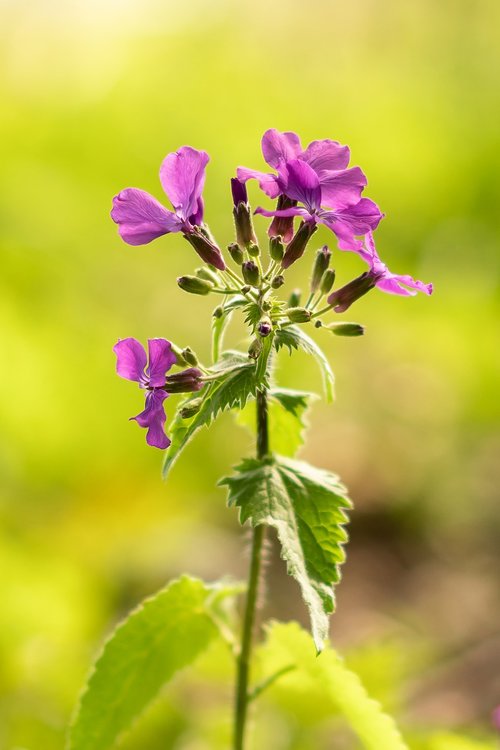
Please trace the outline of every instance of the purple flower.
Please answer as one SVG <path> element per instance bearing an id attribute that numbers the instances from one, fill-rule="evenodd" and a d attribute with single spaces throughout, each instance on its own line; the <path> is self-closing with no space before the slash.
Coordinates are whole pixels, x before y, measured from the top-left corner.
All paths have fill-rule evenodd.
<path id="1" fill-rule="evenodd" d="M 208 153 L 184 145 L 178 151 L 168 154 L 162 163 L 160 170 L 160 180 L 163 188 L 173 206 L 173 211 L 166 208 L 147 192 L 136 188 L 126 188 L 113 198 L 111 217 L 119 227 L 119 234 L 125 242 L 131 245 L 143 245 L 167 233 L 182 232 L 203 259 L 222 270 L 226 268 L 220 251 L 206 236 L 201 230 L 203 222 L 203 202 L 202 195 L 205 179 L 205 169 L 209 159 Z"/>
<path id="2" fill-rule="evenodd" d="M 303 204 L 303 206 L 297 206 L 282 210 L 268 211 L 259 207 L 255 212 L 265 216 L 284 217 L 300 216 L 304 222 L 313 225 L 324 224 L 337 236 L 339 249 L 350 250 L 361 253 L 364 244 L 356 238 L 376 228 L 383 215 L 377 205 L 368 198 L 362 198 L 355 203 L 337 208 L 323 208 L 324 203 L 320 179 L 316 171 L 305 161 L 298 159 L 288 161 L 281 169 L 279 180 L 289 198 Z M 296 254 L 288 257 L 286 252 L 282 264 L 285 269 L 297 259 Z"/>
<path id="3" fill-rule="evenodd" d="M 148 356 L 140 342 L 133 338 L 127 338 L 119 341 L 113 348 L 117 358 L 116 370 L 119 376 L 139 383 L 140 387 L 147 391 L 145 409 L 132 419 L 136 420 L 140 426 L 147 429 L 146 441 L 149 445 L 162 449 L 167 448 L 171 442 L 164 432 L 164 426 L 166 419 L 163 403 L 171 392 L 188 392 L 199 390 L 203 384 L 200 379 L 202 374 L 200 370 L 192 368 L 167 378 L 166 373 L 177 361 L 170 342 L 160 338 L 148 340 Z M 169 380 L 173 381 L 169 389 Z"/>
<path id="4" fill-rule="evenodd" d="M 329 139 L 314 141 L 303 150 L 298 136 L 292 132 L 281 133 L 275 129 L 269 129 L 262 138 L 262 150 L 265 161 L 279 174 L 267 173 L 242 167 L 237 170 L 238 179 L 243 182 L 253 178 L 257 179 L 262 190 L 272 199 L 284 194 L 293 199 L 287 190 L 283 172 L 290 161 L 300 160 L 309 165 L 318 177 L 322 192 L 323 204 L 331 208 L 341 209 L 358 202 L 367 181 L 365 176 L 359 167 L 347 168 L 350 157 L 349 148 Z"/>
<path id="5" fill-rule="evenodd" d="M 366 233 L 363 250 L 359 251 L 361 256 L 369 265 L 369 270 L 340 289 L 333 292 L 327 299 L 328 303 L 333 306 L 335 311 L 339 313 L 348 309 L 353 302 L 365 294 L 375 286 L 388 293 L 406 296 L 413 296 L 419 291 L 429 295 L 433 293 L 433 286 L 414 279 L 408 275 L 393 274 L 381 260 L 376 250 L 372 232 Z"/>

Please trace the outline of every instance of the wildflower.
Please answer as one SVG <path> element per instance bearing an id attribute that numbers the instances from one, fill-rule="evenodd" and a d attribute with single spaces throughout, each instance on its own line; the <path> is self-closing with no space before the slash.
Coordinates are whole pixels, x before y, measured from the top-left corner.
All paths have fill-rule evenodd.
<path id="1" fill-rule="evenodd" d="M 208 153 L 184 145 L 177 151 L 167 155 L 160 168 L 160 181 L 165 192 L 173 205 L 173 211 L 166 208 L 150 194 L 137 188 L 126 188 L 114 197 L 111 217 L 118 226 L 120 235 L 125 242 L 131 245 L 142 245 L 168 233 L 181 232 L 192 245 L 203 260 L 223 271 L 226 267 L 219 249 L 203 229 L 203 218 L 204 208 L 202 193 L 205 180 L 205 169 L 209 159 Z"/>
<path id="2" fill-rule="evenodd" d="M 147 391 L 146 396 L 145 408 L 139 415 L 129 418 L 136 420 L 140 426 L 147 429 L 146 441 L 149 445 L 162 449 L 167 448 L 171 442 L 164 432 L 164 426 L 166 419 L 163 402 L 169 396 L 169 392 L 179 392 L 180 387 L 184 393 L 198 390 L 202 387 L 201 372 L 194 367 L 169 377 L 165 375 L 177 361 L 170 342 L 162 338 L 148 339 L 148 357 L 141 343 L 133 338 L 127 338 L 119 341 L 113 348 L 117 358 L 116 370 L 119 376 L 139 383 L 140 388 Z"/>
<path id="3" fill-rule="evenodd" d="M 324 224 L 337 236 L 339 249 L 362 253 L 363 243 L 355 237 L 361 236 L 376 228 L 383 215 L 377 205 L 369 198 L 362 198 L 355 203 L 341 207 L 331 208 L 323 208 L 326 202 L 323 198 L 322 187 L 317 172 L 303 160 L 290 160 L 281 168 L 280 181 L 286 191 L 287 196 L 303 205 L 281 210 L 269 211 L 259 207 L 255 212 L 270 217 L 276 216 L 285 217 L 300 216 L 304 223 L 312 228 L 319 224 Z M 284 268 L 288 267 L 305 251 L 305 243 L 298 255 L 293 238 L 285 253 L 282 264 Z M 302 224 L 298 231 L 302 230 Z"/>
<path id="4" fill-rule="evenodd" d="M 376 250 L 372 232 L 367 232 L 364 241 L 364 246 L 359 254 L 370 266 L 369 270 L 340 289 L 333 292 L 327 299 L 328 303 L 333 306 L 336 312 L 343 312 L 349 308 L 351 304 L 376 286 L 384 292 L 406 296 L 413 296 L 419 291 L 429 295 L 433 293 L 433 286 L 414 279 L 408 275 L 393 274 L 381 260 Z"/>
<path id="5" fill-rule="evenodd" d="M 272 199 L 285 194 L 289 199 L 297 200 L 288 193 L 283 179 L 283 172 L 289 162 L 299 159 L 309 165 L 317 175 L 320 183 L 325 204 L 332 208 L 342 208 L 357 202 L 368 181 L 359 167 L 347 168 L 350 157 L 350 151 L 348 147 L 329 139 L 313 141 L 303 150 L 298 135 L 292 132 L 281 133 L 275 129 L 270 129 L 264 133 L 262 140 L 262 153 L 267 164 L 276 170 L 278 174 L 266 173 L 242 167 L 237 170 L 238 179 L 243 182 L 253 178 L 258 180 L 260 188 Z"/>

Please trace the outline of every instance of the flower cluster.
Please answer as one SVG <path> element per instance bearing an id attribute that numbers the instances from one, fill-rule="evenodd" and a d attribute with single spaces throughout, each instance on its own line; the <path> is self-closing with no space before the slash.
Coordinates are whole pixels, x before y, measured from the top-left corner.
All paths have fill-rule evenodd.
<path id="1" fill-rule="evenodd" d="M 123 240 L 130 245 L 142 245 L 169 233 L 181 233 L 205 264 L 192 275 L 181 276 L 177 281 L 182 290 L 199 295 L 214 293 L 225 295 L 224 305 L 216 307 L 215 316 L 224 314 L 224 310 L 243 304 L 254 335 L 249 351 L 251 359 L 259 359 L 263 348 L 261 341 L 288 326 L 312 321 L 338 335 L 360 335 L 364 329 L 359 324 L 345 323 L 323 324 L 321 317 L 329 312 L 341 313 L 374 287 L 393 294 L 413 296 L 418 290 L 431 295 L 433 287 L 409 276 L 392 274 L 376 252 L 373 235 L 383 215 L 376 203 L 362 194 L 368 182 L 359 166 L 349 167 L 350 152 L 348 147 L 332 140 L 315 140 L 304 149 L 296 133 L 270 129 L 262 137 L 262 154 L 272 173 L 239 167 L 231 183 L 236 240 L 227 246 L 228 255 L 239 268 L 239 273 L 228 266 L 222 252 L 204 221 L 203 190 L 209 155 L 186 145 L 167 155 L 160 168 L 160 182 L 174 209 L 168 209 L 147 192 L 136 188 L 123 189 L 113 200 L 111 215 Z M 132 418 L 148 430 L 146 440 L 151 445 L 164 449 L 171 443 L 164 431 L 165 416 L 163 404 L 169 393 L 198 391 L 213 374 L 209 368 L 197 367 L 197 359 L 189 356 L 190 349 L 175 353 L 172 344 L 164 339 L 149 339 L 149 363 L 144 349 L 137 340 L 128 337 L 115 345 L 118 375 L 137 382 L 147 391 L 145 411 Z M 368 270 L 339 289 L 334 289 L 335 271 L 329 267 L 332 253 L 326 245 L 317 252 L 314 260 L 308 300 L 301 306 L 299 295 L 293 290 L 286 304 L 275 297 L 276 291 L 285 284 L 285 271 L 303 255 L 318 225 L 325 225 L 333 234 L 339 249 L 356 253 L 368 264 Z M 258 207 L 254 213 L 273 219 L 268 228 L 269 244 L 269 265 L 265 270 L 248 200 L 246 182 L 254 178 L 266 196 L 278 201 L 273 209 Z M 173 375 L 166 374 L 174 364 L 193 366 Z M 326 297 L 327 306 L 317 310 L 319 303 Z"/>

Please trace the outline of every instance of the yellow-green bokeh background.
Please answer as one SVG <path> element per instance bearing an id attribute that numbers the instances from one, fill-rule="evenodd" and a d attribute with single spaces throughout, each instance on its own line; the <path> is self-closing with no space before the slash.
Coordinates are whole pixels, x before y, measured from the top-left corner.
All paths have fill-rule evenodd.
<path id="1" fill-rule="evenodd" d="M 268 126 L 298 131 L 304 142 L 329 136 L 347 144 L 370 180 L 367 192 L 388 215 L 377 232 L 380 253 L 393 270 L 435 282 L 435 296 L 406 299 L 373 292 L 348 313 L 368 327 L 365 339 L 322 339 L 336 372 L 338 401 L 333 405 L 316 404 L 304 458 L 342 474 L 356 502 L 349 554 L 332 629 L 333 639 L 412 734 L 438 730 L 488 735 L 490 710 L 500 701 L 498 439 L 498 207 L 500 202 L 499 5 L 493 0 L 355 0 L 349 3 L 254 0 L 250 2 L 146 0 L 1 0 L 1 79 L 0 454 L 0 691 L 0 747 L 10 750 L 55 750 L 63 747 L 64 728 L 94 652 L 111 625 L 140 599 L 183 570 L 211 579 L 226 573 L 244 575 L 240 528 L 215 481 L 252 447 L 248 436 L 226 415 L 187 450 L 166 485 L 160 481 L 161 453 L 146 447 L 142 431 L 126 419 L 141 408 L 141 394 L 114 374 L 113 344 L 120 337 L 165 336 L 208 357 L 211 301 L 186 295 L 176 287 L 175 277 L 196 267 L 196 257 L 179 237 L 166 237 L 140 249 L 123 245 L 109 217 L 111 196 L 125 186 L 139 186 L 162 198 L 156 172 L 165 153 L 187 143 L 211 154 L 206 190 L 206 217 L 216 236 L 224 242 L 232 232 L 228 180 L 238 164 L 261 168 L 260 136 Z M 216 746 L 181 724 L 190 695 L 183 682 L 165 712 L 182 727 L 170 736 L 169 722 L 154 716 L 135 747 L 147 750 L 162 746 L 194 750 Z M 304 619 L 298 593 L 275 561 L 268 615 Z M 280 358 L 279 375 L 284 385 L 319 390 L 319 377 L 307 357 Z M 341 281 L 361 272 L 360 260 L 338 252 L 334 259 Z M 308 262 L 294 269 L 294 284 L 307 284 Z M 274 747 L 310 748 L 305 737 Z M 230 336 L 232 345 L 245 345 L 237 326 Z M 263 200 L 252 186 L 252 202 Z"/>

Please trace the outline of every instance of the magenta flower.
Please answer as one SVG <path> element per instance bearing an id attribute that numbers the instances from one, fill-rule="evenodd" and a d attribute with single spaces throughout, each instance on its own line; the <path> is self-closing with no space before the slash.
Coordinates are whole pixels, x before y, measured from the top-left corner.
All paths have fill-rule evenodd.
<path id="1" fill-rule="evenodd" d="M 177 361 L 170 342 L 160 338 L 148 340 L 148 356 L 140 342 L 133 338 L 128 338 L 119 341 L 113 348 L 117 358 L 116 370 L 119 376 L 139 383 L 140 388 L 147 390 L 145 408 L 139 415 L 129 418 L 136 420 L 140 426 L 147 429 L 146 441 L 149 445 L 162 449 L 167 448 L 171 442 L 164 432 L 164 426 L 166 419 L 163 403 L 171 392 L 190 392 L 199 390 L 203 384 L 200 379 L 202 374 L 200 370 L 193 367 L 169 377 L 165 374 Z"/>
<path id="2" fill-rule="evenodd" d="M 328 207 L 341 209 L 358 202 L 367 181 L 365 176 L 359 167 L 347 168 L 350 157 L 349 148 L 329 139 L 314 141 L 303 150 L 298 135 L 292 132 L 281 133 L 275 129 L 270 129 L 264 133 L 262 140 L 262 150 L 265 161 L 279 174 L 267 173 L 242 167 L 237 170 L 238 179 L 243 183 L 252 178 L 257 179 L 262 190 L 272 199 L 284 194 L 293 200 L 293 196 L 287 192 L 284 171 L 290 161 L 300 160 L 309 165 L 317 175 L 321 188 L 323 204 Z"/>
<path id="3" fill-rule="evenodd" d="M 209 159 L 208 153 L 184 145 L 178 151 L 168 154 L 162 163 L 160 170 L 160 181 L 165 192 L 174 207 L 173 211 L 166 208 L 150 194 L 137 188 L 126 188 L 113 198 L 111 217 L 118 226 L 120 235 L 125 242 L 133 246 L 146 244 L 163 235 L 170 233 L 181 232 L 191 243 L 202 259 L 223 271 L 225 267 L 220 250 L 206 235 L 202 230 L 203 220 L 203 202 L 202 195 L 205 179 L 205 169 Z"/>
<path id="4" fill-rule="evenodd" d="M 364 241 L 364 246 L 360 253 L 361 257 L 369 264 L 369 270 L 340 289 L 335 291 L 327 297 L 327 302 L 334 307 L 335 311 L 339 313 L 347 310 L 354 301 L 362 296 L 375 286 L 388 293 L 406 296 L 415 296 L 419 290 L 429 296 L 433 291 L 433 284 L 426 284 L 407 275 L 393 274 L 381 260 L 376 250 L 372 232 L 366 234 Z"/>
<path id="5" fill-rule="evenodd" d="M 281 210 L 269 211 L 259 207 L 255 212 L 270 217 L 288 217 L 299 216 L 309 225 L 324 224 L 337 236 L 339 249 L 362 253 L 363 243 L 355 237 L 361 236 L 376 228 L 383 215 L 377 205 L 368 198 L 362 198 L 353 204 L 337 208 L 323 208 L 324 203 L 321 184 L 317 173 L 309 164 L 300 159 L 289 160 L 281 169 L 279 180 L 289 198 L 304 205 Z M 285 253 L 282 264 L 285 269 L 300 256 Z"/>

